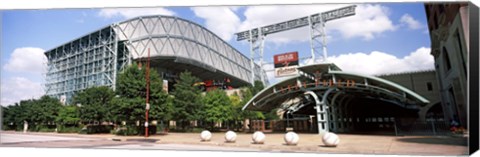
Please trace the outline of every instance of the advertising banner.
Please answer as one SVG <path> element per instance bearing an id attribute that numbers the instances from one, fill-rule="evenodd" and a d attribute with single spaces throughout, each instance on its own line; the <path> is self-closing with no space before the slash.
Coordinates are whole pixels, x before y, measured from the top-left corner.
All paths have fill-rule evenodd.
<path id="1" fill-rule="evenodd" d="M 297 68 L 299 63 L 298 56 L 298 52 L 288 52 L 290 53 L 286 53 L 275 55 L 274 56 L 274 61 L 275 73 L 275 77 L 280 77 L 289 76 L 297 74 Z"/>

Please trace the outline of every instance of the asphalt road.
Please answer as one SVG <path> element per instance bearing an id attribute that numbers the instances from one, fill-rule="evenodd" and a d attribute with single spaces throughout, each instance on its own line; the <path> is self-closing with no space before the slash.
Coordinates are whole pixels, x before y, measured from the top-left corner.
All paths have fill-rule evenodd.
<path id="1" fill-rule="evenodd" d="M 36 142 L 43 142 L 62 141 L 84 141 L 88 140 L 89 141 L 94 140 L 98 140 L 100 139 L 90 138 L 68 137 L 60 136 L 40 135 L 31 134 L 11 133 L 6 133 L 2 132 L 0 135 L 0 143 L 3 144 L 23 143 Z"/>
<path id="2" fill-rule="evenodd" d="M 145 149 L 168 150 L 210 151 L 242 151 L 251 152 L 260 151 L 259 149 L 251 148 L 242 148 L 230 147 L 194 145 L 190 144 L 165 144 L 148 142 L 136 141 L 112 141 L 111 139 L 101 138 L 70 137 L 66 136 L 51 135 L 47 135 L 15 133 L 7 133 L 3 132 L 0 135 L 0 147 L 25 147 L 48 148 L 76 148 L 109 149 Z"/>
<path id="3" fill-rule="evenodd" d="M 112 146 L 96 147 L 99 148 L 104 148 L 125 149 L 146 149 L 167 150 L 180 150 L 199 151 L 242 151 L 253 152 L 260 151 L 259 149 L 249 148 L 239 148 L 229 147 L 209 146 L 194 145 L 186 144 L 157 144 L 141 143 L 139 144 L 134 144 L 120 145 Z"/>
<path id="4" fill-rule="evenodd" d="M 251 134 L 245 133 L 238 133 L 236 143 L 226 143 L 224 137 L 224 133 L 214 133 L 211 140 L 207 142 L 201 142 L 198 133 L 170 133 L 167 135 L 157 135 L 151 136 L 147 139 L 141 136 L 117 136 L 110 134 L 95 134 L 91 135 L 75 134 L 39 133 L 1 132 L 0 137 L 1 142 L 0 147 L 17 147 L 40 148 L 80 148 L 114 150 L 161 150 L 200 151 L 245 152 L 288 152 L 295 153 L 304 152 L 317 153 L 362 154 L 382 154 L 405 155 L 466 155 L 468 148 L 467 137 L 433 136 L 404 136 L 361 135 L 351 134 L 339 134 L 341 141 L 340 145 L 336 147 L 325 147 L 317 134 L 299 134 L 300 138 L 299 144 L 295 146 L 288 146 L 284 144 L 283 134 L 274 133 L 270 134 L 266 134 L 267 138 L 265 143 L 260 145 L 251 143 Z"/>

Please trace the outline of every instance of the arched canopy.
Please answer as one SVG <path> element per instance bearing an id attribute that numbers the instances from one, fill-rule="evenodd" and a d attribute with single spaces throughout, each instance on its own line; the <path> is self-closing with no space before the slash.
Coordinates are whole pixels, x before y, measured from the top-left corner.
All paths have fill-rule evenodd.
<path id="1" fill-rule="evenodd" d="M 232 81 L 232 86 L 237 87 L 247 85 L 253 82 L 252 77 L 252 71 L 250 59 L 212 32 L 200 25 L 188 20 L 172 16 L 154 15 L 149 16 L 142 16 L 111 25 L 118 37 L 118 40 L 124 42 L 126 47 L 129 51 L 129 56 L 134 59 L 143 59 L 147 58 L 148 51 L 151 51 L 150 57 L 152 58 L 153 65 L 160 67 L 166 67 L 170 70 L 178 72 L 183 72 L 186 68 L 194 75 L 206 80 L 221 80 L 228 76 Z M 260 74 L 264 73 L 259 66 L 255 63 L 254 73 L 256 74 L 254 79 L 258 81 L 261 77 Z"/>
<path id="2" fill-rule="evenodd" d="M 262 90 L 251 99 L 243 108 L 243 110 L 265 111 L 269 111 L 275 108 L 286 108 L 288 102 L 292 102 L 297 101 L 303 97 L 306 91 L 313 91 L 320 94 L 324 93 L 329 89 L 334 88 L 337 93 L 349 96 L 361 97 L 386 101 L 407 108 L 417 108 L 425 105 L 429 103 L 429 100 L 406 88 L 393 82 L 373 76 L 341 71 L 335 64 L 329 63 L 324 63 L 320 64 L 317 64 L 298 67 L 298 75 L 283 80 Z M 330 94 L 330 100 L 334 94 Z"/>

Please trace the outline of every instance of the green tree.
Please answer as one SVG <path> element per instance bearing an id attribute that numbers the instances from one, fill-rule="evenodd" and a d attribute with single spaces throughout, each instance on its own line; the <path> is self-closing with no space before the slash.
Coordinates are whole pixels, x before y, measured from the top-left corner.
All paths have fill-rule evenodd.
<path id="1" fill-rule="evenodd" d="M 79 111 L 80 117 L 83 122 L 89 122 L 87 123 L 96 122 L 100 122 L 113 120 L 112 115 L 111 109 L 112 109 L 111 101 L 115 95 L 113 90 L 109 87 L 105 86 L 101 86 L 97 87 L 92 87 L 85 90 L 76 94 L 73 98 L 73 104 L 80 104 Z"/>
<path id="2" fill-rule="evenodd" d="M 37 122 L 37 123 L 39 122 L 37 116 L 38 118 L 41 113 L 42 112 L 35 112 L 34 109 L 35 100 L 32 99 L 28 100 L 21 100 L 18 105 L 16 103 L 14 111 L 15 116 L 16 114 L 15 121 L 19 123 L 18 125 L 22 125 L 24 121 L 26 121 L 33 124 L 33 123 Z"/>
<path id="3" fill-rule="evenodd" d="M 262 89 L 259 90 L 255 88 L 251 87 L 250 87 L 245 90 L 242 90 L 242 94 L 243 98 L 240 104 L 241 104 L 242 107 L 239 108 L 236 108 L 236 111 L 241 113 L 242 120 L 243 119 L 265 119 L 265 117 L 262 112 L 256 111 L 242 110 L 242 108 L 245 105 L 253 98 L 253 96 L 252 92 L 259 91 Z M 256 87 L 258 87 L 257 85 Z"/>
<path id="4" fill-rule="evenodd" d="M 5 124 L 13 128 L 9 128 L 12 129 L 20 130 L 24 120 L 28 120 L 28 116 L 26 112 L 26 104 L 24 103 L 16 103 L 13 105 L 7 106 L 4 111 L 3 116 L 4 117 L 3 122 L 6 122 L 3 124 Z"/>
<path id="5" fill-rule="evenodd" d="M 60 110 L 63 106 L 61 104 L 57 99 L 47 96 L 43 96 L 39 99 L 21 100 L 20 102 L 10 106 L 6 107 L 6 113 L 2 116 L 5 118 L 4 121 L 7 121 L 8 124 L 12 123 L 16 130 L 21 130 L 23 127 L 24 121 L 28 122 L 30 129 L 37 130 L 47 125 L 53 126 L 56 118 Z"/>
<path id="6" fill-rule="evenodd" d="M 61 125 L 75 125 L 81 120 L 79 116 L 79 108 L 76 106 L 63 106 L 65 107 L 61 108 L 55 121 Z"/>
<path id="7" fill-rule="evenodd" d="M 2 116 L 1 120 L 3 124 L 2 130 L 7 130 L 14 129 L 13 126 L 14 128 L 13 122 L 14 124 L 14 118 L 11 114 L 12 110 L 10 107 L 10 106 L 14 106 L 12 105 L 5 107 L 4 106 L 0 106 L 1 107 L 0 111 Z M 10 125 L 11 124 L 13 125 Z"/>
<path id="8" fill-rule="evenodd" d="M 114 119 L 117 121 L 127 121 L 130 125 L 137 121 L 145 121 L 146 101 L 146 68 L 144 67 L 138 68 L 137 64 L 133 64 L 118 75 L 116 87 L 116 93 L 118 96 L 112 102 L 115 106 L 114 110 L 115 114 Z M 150 109 L 149 112 L 149 120 L 170 120 L 172 116 L 171 115 L 173 111 L 173 105 L 167 101 L 168 95 L 163 89 L 163 81 L 158 73 L 152 69 L 149 76 L 150 81 L 149 98 Z"/>
<path id="9" fill-rule="evenodd" d="M 229 97 L 231 104 L 232 113 L 232 117 L 234 121 L 239 121 L 243 120 L 243 118 L 241 110 L 243 106 L 241 103 L 242 101 L 240 97 L 237 93 L 233 93 L 235 94 L 229 96 Z"/>
<path id="10" fill-rule="evenodd" d="M 113 103 L 115 107 L 114 112 L 115 114 L 114 119 L 116 122 L 125 121 L 130 125 L 134 124 L 137 121 L 141 121 L 145 119 L 144 116 L 146 110 L 145 107 L 145 100 L 141 98 L 131 98 L 117 97 L 113 99 L 112 103 Z"/>
<path id="11" fill-rule="evenodd" d="M 272 109 L 272 110 L 268 112 L 262 113 L 264 115 L 265 119 L 272 120 L 278 120 L 279 118 L 279 116 L 277 114 L 278 108 L 276 109 Z"/>
<path id="12" fill-rule="evenodd" d="M 204 105 L 201 111 L 202 120 L 207 121 L 205 122 L 210 122 L 211 125 L 211 129 L 213 129 L 215 122 L 224 122 L 228 121 L 233 120 L 233 113 L 231 101 L 224 91 L 222 90 L 215 89 L 206 93 L 202 100 Z"/>
<path id="13" fill-rule="evenodd" d="M 27 111 L 31 118 L 30 118 L 32 122 L 37 122 L 41 124 L 49 124 L 47 123 L 53 124 L 54 121 L 55 123 L 56 117 L 57 117 L 60 110 L 63 106 L 62 105 L 58 99 L 47 96 L 43 96 L 38 100 L 34 100 L 30 102 L 32 104 L 28 104 Z"/>
<path id="14" fill-rule="evenodd" d="M 241 129 L 241 127 L 242 127 L 240 122 L 244 120 L 245 120 L 245 112 L 249 112 L 247 111 L 242 111 L 243 106 L 241 97 L 236 93 L 233 93 L 235 94 L 229 96 L 231 103 L 232 116 L 234 123 L 234 128 L 237 130 Z"/>
<path id="15" fill-rule="evenodd" d="M 176 120 L 181 120 L 182 125 L 182 129 L 184 129 L 188 122 L 193 120 L 197 120 L 200 118 L 199 114 L 201 111 L 201 91 L 197 88 L 192 85 L 200 80 L 199 79 L 191 75 L 191 73 L 187 71 L 181 73 L 180 72 L 179 81 L 174 85 L 175 89 L 172 93 L 175 99 L 174 98 L 175 109 L 174 116 Z"/>

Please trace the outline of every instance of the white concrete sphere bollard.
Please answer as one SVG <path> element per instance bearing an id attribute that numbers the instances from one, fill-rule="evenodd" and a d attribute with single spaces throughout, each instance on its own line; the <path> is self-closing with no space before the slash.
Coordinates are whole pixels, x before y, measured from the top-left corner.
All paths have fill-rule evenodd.
<path id="1" fill-rule="evenodd" d="M 202 131 L 200 136 L 202 141 L 210 141 L 212 136 L 211 132 L 207 130 L 203 130 L 205 131 Z"/>
<path id="2" fill-rule="evenodd" d="M 252 136 L 252 139 L 255 144 L 263 144 L 265 140 L 266 137 L 264 133 L 260 131 L 256 131 Z"/>
<path id="3" fill-rule="evenodd" d="M 324 146 L 335 147 L 339 144 L 340 140 L 338 136 L 339 135 L 333 134 L 335 133 L 327 132 L 329 133 L 325 133 L 322 138 L 322 142 L 326 145 Z"/>
<path id="4" fill-rule="evenodd" d="M 288 132 L 287 134 L 286 132 L 284 139 L 287 145 L 297 145 L 299 141 L 299 136 L 294 132 Z"/>
<path id="5" fill-rule="evenodd" d="M 236 136 L 237 136 L 235 132 L 231 131 L 227 131 L 225 135 L 225 138 L 226 142 L 235 142 L 236 138 Z"/>

